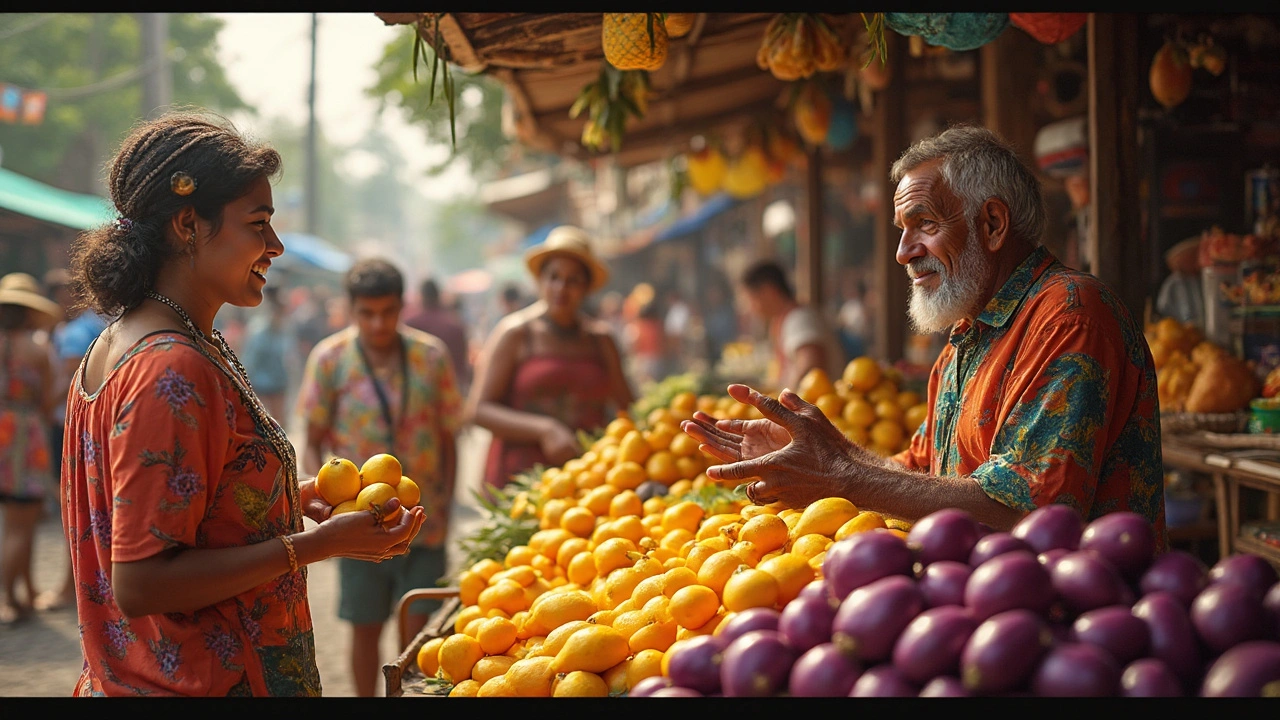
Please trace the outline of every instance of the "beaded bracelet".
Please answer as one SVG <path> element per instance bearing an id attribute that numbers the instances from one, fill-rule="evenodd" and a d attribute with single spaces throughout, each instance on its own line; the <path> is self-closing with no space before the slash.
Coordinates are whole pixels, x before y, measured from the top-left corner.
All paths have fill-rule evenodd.
<path id="1" fill-rule="evenodd" d="M 283 535 L 279 537 L 283 543 L 287 551 L 290 567 L 290 572 L 295 574 L 298 570 L 298 564 L 294 547 L 292 540 L 287 536 Z"/>

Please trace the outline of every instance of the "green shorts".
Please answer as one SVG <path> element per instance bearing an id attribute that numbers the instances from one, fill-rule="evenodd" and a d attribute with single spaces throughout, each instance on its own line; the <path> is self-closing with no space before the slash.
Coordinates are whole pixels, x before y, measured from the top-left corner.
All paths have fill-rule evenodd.
<path id="1" fill-rule="evenodd" d="M 390 619 L 400 599 L 407 592 L 414 589 L 439 587 L 438 580 L 444 575 L 446 566 L 446 547 L 436 548 L 412 547 L 409 552 L 378 563 L 348 558 L 338 558 L 339 593 L 338 614 L 340 619 L 356 624 L 380 624 Z M 438 600 L 419 600 L 410 605 L 410 613 L 429 615 L 443 604 Z"/>

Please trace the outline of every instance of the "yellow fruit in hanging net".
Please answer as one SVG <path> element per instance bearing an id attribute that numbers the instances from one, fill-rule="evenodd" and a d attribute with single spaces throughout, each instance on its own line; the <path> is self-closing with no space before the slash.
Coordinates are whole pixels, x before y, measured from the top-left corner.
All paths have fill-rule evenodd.
<path id="1" fill-rule="evenodd" d="M 320 468 L 316 476 L 316 491 L 328 504 L 335 507 L 346 501 L 355 499 L 362 487 L 359 468 L 349 459 L 338 457 L 333 457 Z"/>
<path id="2" fill-rule="evenodd" d="M 362 487 L 381 482 L 394 488 L 399 482 L 404 473 L 401 463 L 395 456 L 388 453 L 379 453 L 368 458 L 360 468 L 359 473 Z"/>

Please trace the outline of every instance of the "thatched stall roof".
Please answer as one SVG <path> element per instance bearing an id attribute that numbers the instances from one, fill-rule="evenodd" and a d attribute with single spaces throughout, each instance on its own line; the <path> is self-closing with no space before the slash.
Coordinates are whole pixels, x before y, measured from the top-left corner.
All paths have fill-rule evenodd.
<path id="1" fill-rule="evenodd" d="M 579 141 L 587 117 L 570 118 L 570 109 L 582 88 L 597 77 L 604 59 L 602 44 L 602 13 L 448 13 L 440 18 L 440 32 L 449 48 L 454 65 L 468 72 L 483 72 L 500 80 L 509 92 L 514 111 L 517 136 L 528 145 L 581 160 L 591 155 Z M 646 116 L 630 120 L 616 159 L 624 167 L 666 158 L 674 149 L 683 147 L 691 137 L 769 116 L 785 107 L 791 85 L 757 66 L 756 55 L 773 13 L 699 13 L 689 34 L 670 40 L 667 60 L 662 67 L 649 73 L 651 95 Z M 417 13 L 376 13 L 386 24 L 416 24 L 422 15 Z M 857 13 L 843 17 L 857 20 Z"/>

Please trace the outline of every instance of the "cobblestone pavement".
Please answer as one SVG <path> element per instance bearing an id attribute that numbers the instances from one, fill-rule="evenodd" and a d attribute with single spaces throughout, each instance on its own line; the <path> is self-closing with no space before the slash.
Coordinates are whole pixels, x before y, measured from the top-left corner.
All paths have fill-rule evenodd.
<path id="1" fill-rule="evenodd" d="M 0 628 L 0 697 L 69 697 L 83 665 L 74 609 L 35 614 L 15 625 Z M 313 620 L 318 664 L 325 697 L 353 697 L 355 693 L 349 670 L 349 626 L 337 617 L 337 559 L 330 559 L 308 566 L 309 598 Z M 458 483 L 450 530 L 450 572 L 455 567 L 457 540 L 471 533 L 482 517 L 470 491 L 479 485 L 489 433 L 473 426 L 460 437 Z M 39 590 L 55 587 L 65 571 L 68 559 L 58 514 L 51 512 L 39 524 L 34 549 L 34 582 Z M 394 662 L 401 653 L 394 616 L 386 625 L 382 639 L 382 663 Z M 380 674 L 378 695 L 385 693 Z"/>

